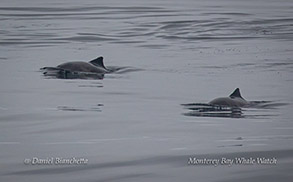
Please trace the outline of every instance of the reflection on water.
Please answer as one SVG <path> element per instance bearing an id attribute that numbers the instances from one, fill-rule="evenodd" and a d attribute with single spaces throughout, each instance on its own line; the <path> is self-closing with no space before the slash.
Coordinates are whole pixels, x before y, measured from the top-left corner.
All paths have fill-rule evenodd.
<path id="1" fill-rule="evenodd" d="M 105 75 L 104 73 L 100 73 L 84 72 L 71 71 L 63 69 L 61 69 L 57 67 L 45 67 L 40 69 L 45 77 L 46 78 L 68 79 L 103 79 Z M 132 72 L 141 71 L 144 69 L 142 69 L 131 67 L 124 67 L 112 66 L 108 66 L 107 69 L 110 70 L 110 73 L 121 74 Z"/>
<path id="2" fill-rule="evenodd" d="M 100 74 L 87 72 L 81 72 L 69 71 L 67 70 L 50 67 L 46 67 L 41 69 L 43 71 L 43 75 L 47 78 L 51 78 L 66 79 L 102 79 L 104 78 L 104 74 Z"/>
<path id="3" fill-rule="evenodd" d="M 181 105 L 185 107 L 183 108 L 188 110 L 188 112 L 182 114 L 186 116 L 204 117 L 208 117 L 239 118 L 252 118 L 250 119 L 265 118 L 271 116 L 277 116 L 267 111 L 269 110 L 278 109 L 278 107 L 287 105 L 289 105 L 285 103 L 281 103 L 270 101 L 250 101 L 248 106 L 243 107 L 245 108 L 222 106 L 209 104 L 201 103 L 193 103 L 183 104 Z"/>
<path id="4" fill-rule="evenodd" d="M 80 107 L 64 106 L 58 106 L 57 109 L 61 111 L 91 111 L 100 112 L 102 111 L 101 108 L 103 105 L 104 104 L 97 104 L 97 106 L 89 108 Z"/>
<path id="5" fill-rule="evenodd" d="M 206 117 L 218 117 L 235 118 L 239 118 L 243 117 L 242 114 L 242 109 L 237 107 L 215 106 L 216 105 L 214 105 L 199 103 L 196 103 L 192 104 L 182 104 L 185 108 L 186 109 L 191 110 L 188 112 L 183 114 L 187 116 Z"/>

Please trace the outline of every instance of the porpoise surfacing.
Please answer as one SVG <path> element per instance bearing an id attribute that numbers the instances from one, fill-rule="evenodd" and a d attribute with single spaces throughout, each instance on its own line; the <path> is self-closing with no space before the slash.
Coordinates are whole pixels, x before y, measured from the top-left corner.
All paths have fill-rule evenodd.
<path id="1" fill-rule="evenodd" d="M 240 93 L 240 89 L 238 88 L 236 88 L 232 94 L 228 97 L 223 97 L 217 98 L 209 102 L 209 104 L 214 105 L 222 106 L 235 107 L 244 107 L 250 104 L 249 103 L 249 102 L 244 99 L 241 95 Z"/>
<path id="2" fill-rule="evenodd" d="M 66 62 L 55 67 L 44 67 L 39 69 L 44 72 L 42 73 L 49 78 L 73 79 L 103 79 L 105 74 L 112 73 L 116 73 L 118 74 L 142 70 L 135 68 L 129 67 L 111 66 L 105 67 L 102 56 L 88 62 L 78 61 L 76 61 Z"/>
<path id="3" fill-rule="evenodd" d="M 57 68 L 58 68 L 73 72 L 83 72 L 98 73 L 98 74 L 102 73 L 106 73 L 109 71 L 105 67 L 103 63 L 103 57 L 99 57 L 89 62 L 76 61 L 72 62 L 68 62 L 58 65 Z"/>
<path id="4" fill-rule="evenodd" d="M 57 68 L 59 68 L 73 72 L 84 72 L 99 73 L 103 73 L 107 72 L 104 68 L 98 67 L 95 66 L 91 64 L 86 62 L 77 61 L 75 62 L 69 62 L 58 65 Z"/>

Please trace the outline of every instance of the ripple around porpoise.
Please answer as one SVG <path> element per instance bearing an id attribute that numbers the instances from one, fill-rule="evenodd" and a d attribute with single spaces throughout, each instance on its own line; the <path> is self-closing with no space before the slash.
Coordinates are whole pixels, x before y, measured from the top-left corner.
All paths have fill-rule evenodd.
<path id="1" fill-rule="evenodd" d="M 186 116 L 203 117 L 209 117 L 230 118 L 244 118 L 257 119 L 261 119 L 269 117 L 277 116 L 277 114 L 271 112 L 272 111 L 277 109 L 282 106 L 289 105 L 286 103 L 275 102 L 269 101 L 250 101 L 250 105 L 247 107 L 243 108 L 233 107 L 223 106 L 219 106 L 203 103 L 196 103 L 182 104 L 183 107 L 189 111 L 185 113 L 182 114 Z M 266 111 L 270 110 L 270 113 Z"/>
<path id="2" fill-rule="evenodd" d="M 116 39 L 103 36 L 99 36 L 95 35 L 97 36 L 83 35 L 75 35 L 77 36 L 68 37 L 60 38 L 56 38 L 52 40 L 65 40 L 70 41 L 85 42 L 92 42 L 105 41 L 116 40 Z"/>
<path id="3" fill-rule="evenodd" d="M 81 112 L 85 111 L 89 111 L 100 112 L 102 111 L 100 107 L 104 105 L 102 104 L 97 104 L 97 106 L 88 108 L 82 107 L 66 106 L 58 106 L 57 109 L 61 111 L 83 111 Z"/>
<path id="4" fill-rule="evenodd" d="M 118 73 L 119 75 L 128 73 L 132 72 L 143 71 L 144 69 L 137 68 L 124 66 L 125 67 L 113 66 L 107 66 L 107 70 L 110 72 L 104 73 L 84 72 L 79 72 L 75 71 L 65 70 L 59 68 L 53 67 L 46 67 L 40 68 L 40 72 L 42 72 L 45 79 L 87 79 L 100 80 L 104 79 L 105 75 L 112 75 L 112 78 L 117 78 Z M 88 86 L 90 85 L 84 85 L 79 87 L 102 87 L 104 86 L 96 85 L 92 86 L 94 85 Z"/>

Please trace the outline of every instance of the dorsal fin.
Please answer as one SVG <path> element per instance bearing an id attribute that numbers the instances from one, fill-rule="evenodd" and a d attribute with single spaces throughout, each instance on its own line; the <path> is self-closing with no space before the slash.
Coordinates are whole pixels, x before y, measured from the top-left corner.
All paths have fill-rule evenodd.
<path id="1" fill-rule="evenodd" d="M 234 91 L 229 97 L 233 98 L 234 97 L 239 97 L 243 99 L 240 93 L 240 89 L 238 88 L 237 87 Z"/>
<path id="2" fill-rule="evenodd" d="M 105 69 L 107 69 L 104 65 L 103 61 L 103 57 L 101 56 L 95 59 L 90 61 L 90 63 L 96 66 L 101 67 Z"/>

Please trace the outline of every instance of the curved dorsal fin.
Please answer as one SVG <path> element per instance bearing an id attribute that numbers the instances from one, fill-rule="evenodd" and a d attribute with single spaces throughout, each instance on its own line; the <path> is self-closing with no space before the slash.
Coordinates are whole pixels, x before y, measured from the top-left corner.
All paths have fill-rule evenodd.
<path id="1" fill-rule="evenodd" d="M 101 67 L 105 69 L 107 69 L 104 65 L 103 61 L 103 57 L 101 56 L 95 59 L 90 61 L 90 63 L 96 66 Z"/>
<path id="2" fill-rule="evenodd" d="M 234 91 L 229 97 L 233 98 L 234 97 L 239 97 L 243 99 L 240 93 L 240 89 L 238 88 L 237 87 Z"/>

